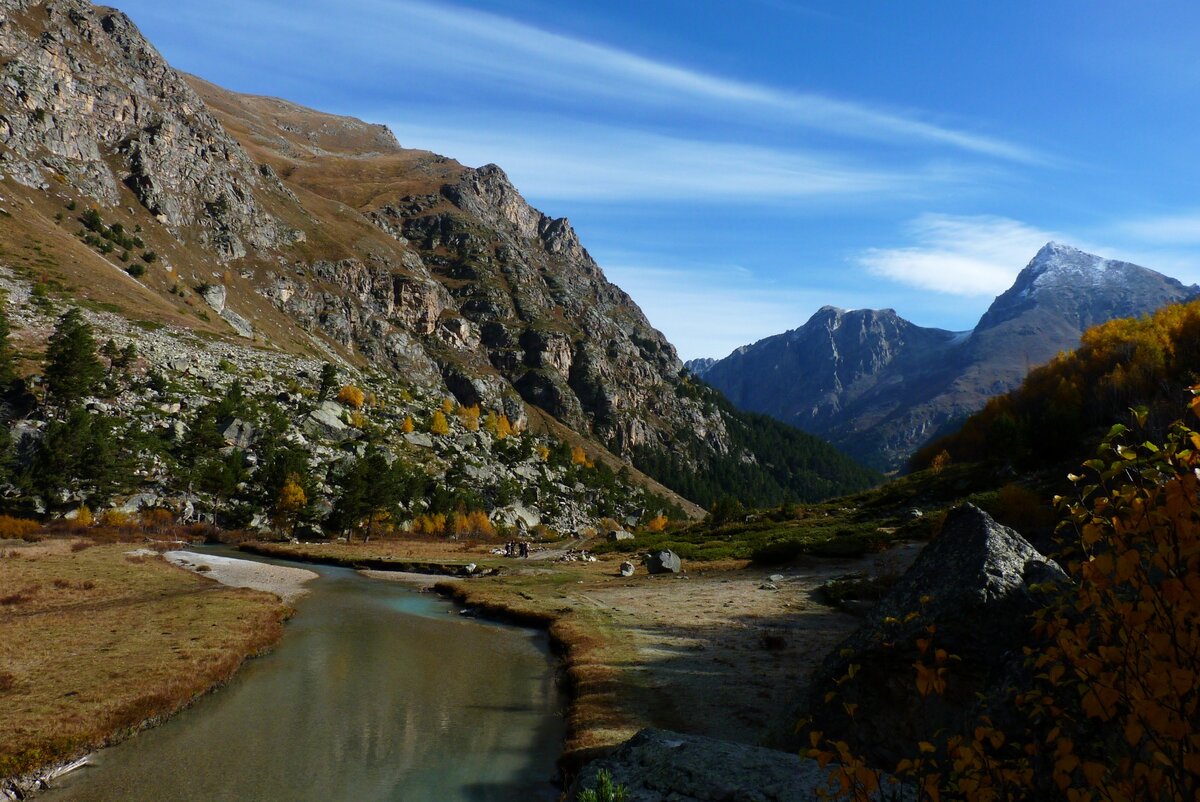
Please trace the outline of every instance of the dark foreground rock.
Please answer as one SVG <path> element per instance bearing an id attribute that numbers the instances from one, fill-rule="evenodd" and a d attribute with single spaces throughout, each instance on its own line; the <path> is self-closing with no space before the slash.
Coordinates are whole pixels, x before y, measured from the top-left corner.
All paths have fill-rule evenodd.
<path id="1" fill-rule="evenodd" d="M 939 729 L 960 727 L 978 708 L 978 699 L 993 689 L 1017 664 L 1030 627 L 1029 616 L 1043 605 L 1045 589 L 1038 586 L 1068 581 L 1060 566 L 1042 556 L 1014 530 L 1001 525 L 977 507 L 967 504 L 950 511 L 941 534 L 926 546 L 911 568 L 869 614 L 863 626 L 834 650 L 814 676 L 806 706 L 814 729 L 824 732 L 827 738 L 844 740 L 879 766 L 890 767 Z M 933 664 L 938 649 L 955 657 L 944 660 L 946 691 L 923 697 L 917 692 L 915 661 Z M 917 639 L 928 639 L 927 651 L 921 656 Z M 854 679 L 839 684 L 853 666 L 857 666 Z M 853 718 L 847 714 L 845 705 L 855 706 Z"/>
<path id="2" fill-rule="evenodd" d="M 626 786 L 628 802 L 805 802 L 820 798 L 819 791 L 826 788 L 830 769 L 822 769 L 816 762 L 790 753 L 703 737 L 645 728 L 609 757 L 590 763 L 576 779 L 566 797 L 573 802 L 581 790 L 595 787 L 597 772 L 604 768 L 611 773 L 615 784 Z M 888 799 L 904 800 L 915 798 L 890 788 Z"/>
<path id="3" fill-rule="evenodd" d="M 663 550 L 646 555 L 645 562 L 649 574 L 678 573 L 682 570 L 682 565 L 681 560 L 672 550 Z"/>

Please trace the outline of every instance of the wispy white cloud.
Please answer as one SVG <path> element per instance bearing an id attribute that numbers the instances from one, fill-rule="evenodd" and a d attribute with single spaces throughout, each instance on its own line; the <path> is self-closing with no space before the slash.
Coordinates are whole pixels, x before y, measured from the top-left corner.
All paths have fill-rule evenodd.
<path id="1" fill-rule="evenodd" d="M 1017 273 L 1046 242 L 1056 238 L 1055 234 L 1009 218 L 990 216 L 957 216 L 926 213 L 907 226 L 912 245 L 895 248 L 872 248 L 859 255 L 857 261 L 875 275 L 933 292 L 964 296 L 994 296 L 1009 288 Z"/>
<path id="2" fill-rule="evenodd" d="M 655 113 L 668 109 L 711 119 L 754 123 L 777 132 L 805 128 L 860 140 L 940 147 L 1006 161 L 1043 162 L 1044 154 L 997 136 L 942 123 L 921 112 L 835 97 L 815 91 L 797 91 L 734 78 L 645 56 L 622 48 L 552 31 L 504 16 L 454 4 L 404 0 L 362 0 L 351 18 L 331 17 L 326 8 L 297 6 L 281 11 L 279 0 L 241 0 L 235 12 L 240 19 L 270 17 L 278 35 L 300 44 L 325 48 L 348 44 L 351 34 L 356 47 L 346 57 L 373 60 L 379 70 L 403 83 L 429 75 L 466 77 L 472 87 L 491 87 L 497 92 L 522 94 L 543 100 L 585 106 L 601 101 Z"/>
<path id="3" fill-rule="evenodd" d="M 626 99 L 656 102 L 668 99 L 756 108 L 796 124 L 863 138 L 923 140 L 1008 160 L 1037 161 L 1043 158 L 1029 149 L 997 138 L 943 126 L 906 114 L 808 92 L 794 92 L 725 77 L 641 56 L 629 51 L 555 33 L 500 16 L 459 6 L 407 1 L 386 3 L 386 8 L 403 10 L 410 22 L 418 19 L 437 39 L 448 36 L 455 46 L 452 66 L 471 66 L 526 82 L 542 90 L 551 85 L 586 94 L 614 94 Z"/>
<path id="4" fill-rule="evenodd" d="M 940 164 L 891 170 L 861 164 L 836 154 L 650 134 L 617 126 L 575 124 L 567 120 L 512 119 L 488 126 L 483 119 L 458 118 L 432 126 L 399 122 L 390 125 L 403 145 L 453 154 L 460 161 L 473 166 L 491 162 L 500 164 L 523 192 L 537 199 L 610 201 L 629 198 L 641 201 L 682 200 L 722 203 L 733 201 L 776 202 L 782 199 L 853 198 L 874 202 L 882 195 L 906 197 L 966 180 L 975 174 Z"/>

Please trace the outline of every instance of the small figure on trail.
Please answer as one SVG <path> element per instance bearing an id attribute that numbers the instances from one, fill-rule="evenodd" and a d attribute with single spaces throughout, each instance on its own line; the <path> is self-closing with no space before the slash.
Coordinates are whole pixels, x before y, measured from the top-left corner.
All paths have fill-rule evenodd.
<path id="1" fill-rule="evenodd" d="M 525 541 L 520 541 L 520 558 L 529 558 L 529 544 Z"/>

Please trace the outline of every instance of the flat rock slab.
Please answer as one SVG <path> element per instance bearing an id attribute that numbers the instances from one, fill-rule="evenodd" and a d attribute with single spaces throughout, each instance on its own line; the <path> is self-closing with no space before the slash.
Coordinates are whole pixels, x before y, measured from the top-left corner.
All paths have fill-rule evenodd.
<path id="1" fill-rule="evenodd" d="M 290 604 L 307 593 L 306 583 L 319 577 L 317 573 L 306 569 L 272 565 L 252 561 L 185 551 L 170 551 L 163 555 L 171 563 L 211 578 L 224 585 L 254 589 L 275 594 L 284 602 Z"/>
<path id="2" fill-rule="evenodd" d="M 595 787 L 597 771 L 605 769 L 611 773 L 615 784 L 626 788 L 629 802 L 807 802 L 820 798 L 819 791 L 828 789 L 829 768 L 822 769 L 815 760 L 801 758 L 796 754 L 698 736 L 645 728 L 610 756 L 587 765 L 568 792 L 567 799 L 574 800 L 582 789 Z M 889 799 L 910 800 L 915 798 L 905 789 L 888 787 Z"/>

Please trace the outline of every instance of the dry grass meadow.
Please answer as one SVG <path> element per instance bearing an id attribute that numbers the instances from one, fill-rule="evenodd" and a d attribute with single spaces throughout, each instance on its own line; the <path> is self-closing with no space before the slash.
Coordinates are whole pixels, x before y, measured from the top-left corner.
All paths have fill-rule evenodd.
<path id="1" fill-rule="evenodd" d="M 75 537 L 0 546 L 0 778 L 13 776 L 80 755 L 176 711 L 227 678 L 250 656 L 269 648 L 279 639 L 287 609 L 273 595 L 223 587 L 208 579 L 171 566 L 155 554 L 129 554 L 138 547 L 129 543 L 91 544 Z"/>

